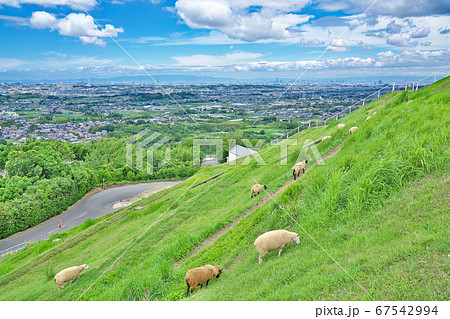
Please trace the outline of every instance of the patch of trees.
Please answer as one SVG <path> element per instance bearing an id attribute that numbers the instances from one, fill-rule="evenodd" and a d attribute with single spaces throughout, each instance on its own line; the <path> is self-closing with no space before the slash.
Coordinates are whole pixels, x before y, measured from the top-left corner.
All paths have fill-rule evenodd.
<path id="1" fill-rule="evenodd" d="M 0 169 L 4 169 L 8 172 L 4 178 L 0 178 L 0 239 L 35 225 L 60 213 L 76 202 L 95 186 L 101 186 L 104 179 L 106 184 L 119 183 L 126 181 L 144 181 L 160 179 L 177 179 L 186 178 L 194 174 L 198 168 L 193 166 L 191 142 L 168 143 L 153 151 L 153 165 L 149 171 L 146 166 L 147 160 L 147 152 L 143 152 L 142 162 L 143 168 L 137 168 L 136 142 L 133 146 L 133 164 L 130 168 L 126 163 L 126 139 L 118 139 L 112 138 L 99 140 L 89 143 L 71 144 L 58 141 L 39 141 L 29 140 L 25 144 L 17 146 L 8 146 L 0 145 Z M 164 165 L 160 165 L 166 157 L 166 150 L 170 147 L 171 160 Z"/>

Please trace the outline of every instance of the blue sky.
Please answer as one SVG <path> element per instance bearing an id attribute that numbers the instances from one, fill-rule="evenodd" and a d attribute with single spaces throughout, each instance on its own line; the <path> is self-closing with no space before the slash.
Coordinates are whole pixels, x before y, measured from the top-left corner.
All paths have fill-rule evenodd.
<path id="1" fill-rule="evenodd" d="M 425 76 L 450 66 L 450 0 L 365 0 L 179 0 L 175 1 L 153 0 L 0 0 L 0 80 L 45 79 L 61 79 L 144 75 L 138 64 L 154 75 L 163 74 L 205 75 L 243 79 L 266 78 L 296 78 L 308 69 L 302 79 L 316 79 L 375 76 Z M 124 51 L 134 57 L 134 62 Z"/>

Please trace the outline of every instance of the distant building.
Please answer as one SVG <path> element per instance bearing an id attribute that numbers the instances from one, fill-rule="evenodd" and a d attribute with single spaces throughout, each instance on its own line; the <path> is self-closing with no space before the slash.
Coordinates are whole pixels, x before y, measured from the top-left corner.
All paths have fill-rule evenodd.
<path id="1" fill-rule="evenodd" d="M 230 149 L 228 153 L 227 162 L 230 162 L 235 160 L 239 158 L 247 156 L 257 152 L 257 151 L 239 145 L 235 145 Z"/>

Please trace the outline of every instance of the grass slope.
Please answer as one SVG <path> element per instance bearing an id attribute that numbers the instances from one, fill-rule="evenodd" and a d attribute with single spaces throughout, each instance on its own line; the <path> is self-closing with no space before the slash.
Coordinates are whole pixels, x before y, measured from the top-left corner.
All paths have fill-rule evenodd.
<path id="1" fill-rule="evenodd" d="M 280 165 L 280 148 L 276 146 L 261 150 L 260 155 L 268 165 L 259 165 L 253 160 L 247 165 L 207 167 L 188 180 L 98 220 L 88 222 L 63 234 L 60 242 L 54 243 L 50 240 L 31 245 L 25 250 L 5 258 L 0 263 L 0 300 L 76 300 L 82 295 L 81 300 L 177 300 L 185 298 L 184 275 L 188 269 L 206 264 L 218 264 L 226 269 L 223 275 L 189 298 L 195 300 L 254 300 L 383 299 L 448 299 L 448 252 L 450 248 L 447 226 L 449 222 L 449 194 L 450 79 L 446 78 L 417 92 L 392 92 L 324 128 L 306 130 L 296 135 L 297 145 L 288 147 L 287 165 Z M 213 243 L 190 257 L 190 252 L 209 237 L 263 200 L 264 194 L 250 200 L 250 189 L 255 180 L 266 185 L 271 194 L 291 179 L 290 167 L 295 163 L 306 139 L 316 139 L 329 134 L 333 138 L 317 145 L 318 151 L 323 155 L 342 143 L 342 149 L 323 165 L 317 165 L 274 199 L 347 270 L 354 280 L 344 273 L 272 199 L 268 201 L 238 223 Z M 284 228 L 301 233 L 301 245 L 287 247 L 278 259 L 273 251 L 265 256 L 263 265 L 258 264 L 253 240 L 264 231 Z M 69 287 L 57 293 L 52 277 L 61 269 L 86 262 L 91 268 Z M 98 277 L 147 229 L 146 233 L 97 281 Z M 221 176 L 193 189 L 188 188 L 222 172 Z M 360 126 L 356 134 L 348 135 L 348 127 Z M 336 131 L 336 124 L 347 123 L 346 130 Z M 374 112 L 378 113 L 368 123 L 363 119 Z M 141 210 L 135 211 L 134 206 L 146 206 Z M 310 153 L 312 164 L 318 159 Z M 178 268 L 174 268 L 175 261 L 181 261 Z M 81 295 L 92 284 L 92 289 Z"/>

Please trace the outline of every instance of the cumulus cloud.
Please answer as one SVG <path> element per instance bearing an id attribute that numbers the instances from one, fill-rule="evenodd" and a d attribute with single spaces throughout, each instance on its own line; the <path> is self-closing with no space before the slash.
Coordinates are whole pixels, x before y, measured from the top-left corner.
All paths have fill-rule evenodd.
<path id="1" fill-rule="evenodd" d="M 75 10 L 81 10 L 80 5 L 84 10 L 89 10 L 93 8 L 98 4 L 96 0 L 77 0 L 76 2 L 72 0 L 0 0 L 0 5 L 10 6 L 20 8 L 22 4 L 26 4 L 39 5 L 44 7 L 67 6 Z"/>
<path id="2" fill-rule="evenodd" d="M 415 23 L 410 19 L 405 19 L 399 22 L 394 19 L 387 24 L 385 28 L 374 29 L 372 30 L 368 30 L 363 34 L 369 37 L 385 38 L 387 44 L 398 46 L 409 47 L 415 46 L 419 44 L 419 42 L 410 39 L 424 38 L 429 35 L 431 31 L 431 27 L 416 27 Z M 422 20 L 426 18 L 424 18 L 417 18 Z"/>
<path id="3" fill-rule="evenodd" d="M 329 50 L 335 52 L 347 52 L 351 50 L 347 47 L 357 46 L 360 46 L 364 44 L 362 41 L 345 39 L 339 38 L 341 39 L 333 39 L 328 47 Z"/>
<path id="4" fill-rule="evenodd" d="M 315 47 L 325 46 L 325 42 L 321 40 L 317 39 L 310 39 L 300 38 L 300 41 L 299 39 L 298 44 L 302 46 Z"/>
<path id="5" fill-rule="evenodd" d="M 30 19 L 30 23 L 31 27 L 37 29 L 41 29 L 52 28 L 57 19 L 51 14 L 44 11 L 36 11 L 38 12 L 33 12 L 33 13 Z"/>
<path id="6" fill-rule="evenodd" d="M 372 68 L 372 69 L 385 68 L 410 67 L 412 65 L 420 65 L 421 67 L 432 66 L 438 66 L 447 65 L 450 58 L 450 49 L 437 51 L 404 51 L 400 53 L 394 53 L 391 51 L 377 53 L 374 57 L 368 58 L 351 57 L 335 59 L 329 59 L 322 61 L 308 60 L 304 60 L 292 62 L 268 61 L 251 62 L 234 66 L 234 69 L 238 71 L 273 71 L 277 72 L 286 71 L 300 71 L 309 68 L 313 70 L 328 69 L 341 69 Z"/>
<path id="7" fill-rule="evenodd" d="M 85 15 L 84 13 L 71 13 L 64 18 L 58 19 L 54 16 L 44 11 L 37 11 L 32 14 L 29 22 L 31 27 L 37 29 L 49 29 L 57 31 L 60 35 L 77 37 L 81 40 L 83 44 L 93 44 L 101 46 L 105 46 L 106 42 L 99 38 L 106 37 L 117 37 L 119 33 L 123 32 L 123 28 L 117 28 L 110 24 L 107 24 L 103 29 L 99 29 L 95 23 L 93 17 L 89 15 Z"/>
<path id="8" fill-rule="evenodd" d="M 390 51 L 378 53 L 375 57 L 376 65 L 381 67 L 404 66 L 412 65 L 414 64 L 423 66 L 428 65 L 432 66 L 435 65 L 447 65 L 450 58 L 450 49 L 445 50 L 433 51 L 427 51 L 413 50 L 415 51 L 406 50 L 398 54 L 396 54 Z"/>
<path id="9" fill-rule="evenodd" d="M 450 27 L 449 29 L 446 25 L 445 27 L 441 27 L 439 30 L 439 33 L 442 34 L 449 34 L 450 32 Z"/>
<path id="10" fill-rule="evenodd" d="M 412 2 L 409 0 L 378 0 L 370 9 L 370 14 L 385 15 L 404 18 L 405 17 L 413 17 L 435 15 L 446 15 L 450 14 L 450 0 L 416 0 Z M 366 10 L 373 2 L 373 0 L 318 0 L 318 8 L 333 12 L 341 10 L 347 13 L 360 13 Z"/>
<path id="11" fill-rule="evenodd" d="M 386 42 L 391 45 L 398 46 L 410 47 L 418 45 L 418 41 L 411 41 L 411 35 L 403 33 L 401 34 L 395 34 L 387 37 Z"/>
<path id="12" fill-rule="evenodd" d="M 420 28 L 419 28 L 411 34 L 411 38 L 422 38 L 427 37 L 430 33 L 430 28 L 428 27 L 422 27 Z"/>
<path id="13" fill-rule="evenodd" d="M 231 38 L 242 40 L 248 42 L 252 42 L 265 39 L 283 39 L 292 37 L 296 34 L 295 27 L 308 21 L 314 16 L 292 13 L 304 7 L 310 0 L 291 1 L 289 0 L 254 0 L 251 4 L 245 1 L 237 0 L 178 0 L 175 5 L 175 9 L 178 14 L 189 27 L 197 29 L 212 29 L 221 31 Z"/>
<path id="14" fill-rule="evenodd" d="M 401 32 L 402 30 L 402 26 L 398 24 L 397 25 L 393 19 L 387 26 L 385 30 L 387 33 L 392 34 L 396 34 Z"/>

